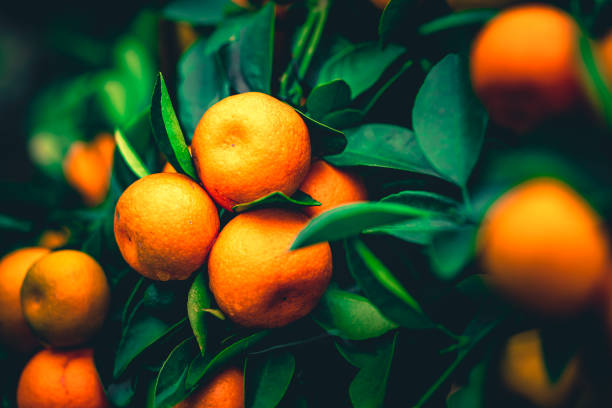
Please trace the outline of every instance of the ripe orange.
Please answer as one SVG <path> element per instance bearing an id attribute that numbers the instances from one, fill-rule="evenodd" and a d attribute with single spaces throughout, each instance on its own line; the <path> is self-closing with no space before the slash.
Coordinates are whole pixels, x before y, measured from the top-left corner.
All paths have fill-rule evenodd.
<path id="1" fill-rule="evenodd" d="M 292 107 L 266 94 L 255 92 L 249 92 L 228 97 L 218 102 L 206 111 L 196 128 L 192 143 L 194 162 L 198 175 L 206 189 L 215 201 L 229 211 L 237 204 L 250 202 L 276 191 L 291 195 L 296 191 L 308 172 L 310 165 L 311 148 L 308 130 L 304 122 Z"/>
<path id="2" fill-rule="evenodd" d="M 576 313 L 592 299 L 594 291 L 603 278 L 609 261 L 608 242 L 598 216 L 580 196 L 569 187 L 558 180 L 542 178 L 532 180 L 516 187 L 501 197 L 488 212 L 478 235 L 478 246 L 484 268 L 488 272 L 491 284 L 502 293 L 522 306 L 541 313 L 561 316 Z"/>
<path id="3" fill-rule="evenodd" d="M 539 407 L 556 407 L 566 400 L 576 382 L 578 370 L 578 362 L 576 358 L 572 359 L 556 383 L 550 382 L 543 357 L 539 332 L 535 330 L 515 334 L 509 340 L 504 350 L 500 364 L 501 376 L 505 386 L 510 390 L 520 395 Z"/>
<path id="4" fill-rule="evenodd" d="M 612 31 L 600 42 L 599 49 L 600 56 L 602 60 L 604 75 L 606 78 L 609 86 L 612 90 Z"/>
<path id="5" fill-rule="evenodd" d="M 60 228 L 62 229 L 52 230 L 54 229 L 45 230 L 41 235 L 38 241 L 38 245 L 46 248 L 53 249 L 58 248 L 63 246 L 67 243 L 71 233 L 69 229 L 65 227 Z"/>
<path id="6" fill-rule="evenodd" d="M 551 6 L 535 4 L 515 7 L 502 12 L 494 18 L 482 29 L 474 43 L 471 54 L 471 79 L 475 91 L 484 104 L 493 120 L 502 125 L 520 132 L 527 130 L 542 120 L 567 111 L 580 99 L 581 80 L 577 44 L 579 28 L 572 18 L 564 12 Z"/>
<path id="7" fill-rule="evenodd" d="M 110 297 L 109 287 L 103 270 L 93 258 L 82 252 L 74 250 L 62 250 L 45 255 L 27 271 L 21 290 L 21 304 L 25 319 L 34 332 L 44 343 L 57 347 L 66 347 L 81 344 L 90 339 L 103 325 L 109 305 Z"/>
<path id="8" fill-rule="evenodd" d="M 20 378 L 17 391 L 17 402 L 19 408 L 105 408 L 109 406 L 93 360 L 93 349 L 86 349 L 63 351 L 46 349 L 39 352 L 28 362 L 23 371 Z"/>
<path id="9" fill-rule="evenodd" d="M 115 141 L 112 136 L 106 133 L 100 133 L 90 144 L 80 141 L 74 142 L 64 160 L 63 165 L 64 174 L 68 183 L 80 193 L 87 204 L 93 206 L 100 204 L 105 198 L 109 188 L 112 168 L 112 161 Z"/>
<path id="10" fill-rule="evenodd" d="M 472 9 L 485 8 L 501 8 L 513 3 L 515 3 L 519 0 L 447 0 L 449 7 L 456 11 Z"/>
<path id="11" fill-rule="evenodd" d="M 298 233 L 305 227 L 309 220 L 304 214 L 278 209 L 263 209 L 241 214 L 232 219 L 221 232 L 211 251 L 208 266 L 211 290 L 220 308 L 230 319 L 241 325 L 251 327 L 278 327 L 283 326 L 308 314 L 315 306 L 326 289 L 331 278 L 332 268 L 331 250 L 328 243 L 322 243 L 294 251 L 288 251 Z"/>
<path id="12" fill-rule="evenodd" d="M 145 277 L 160 280 L 185 280 L 205 262 L 208 253 L 219 230 L 219 220 L 216 207 L 204 190 L 189 177 L 174 173 L 157 173 L 145 177 L 135 182 L 126 189 L 119 199 L 115 209 L 114 231 L 116 240 L 122 255 L 130 266 Z"/>
<path id="13" fill-rule="evenodd" d="M 358 201 L 363 201 L 367 200 L 367 191 L 361 177 L 356 173 L 346 170 L 337 168 L 321 160 L 313 163 L 309 173 L 299 189 L 321 203 L 321 206 L 304 207 L 304 211 L 308 216 L 313 217 L 340 205 Z"/>
<path id="14" fill-rule="evenodd" d="M 40 344 L 38 342 L 25 321 L 21 307 L 20 292 L 23 281 L 29 268 L 43 256 L 47 254 L 49 250 L 45 248 L 31 247 L 33 248 L 23 248 L 12 252 L 3 257 L 0 261 L 0 340 L 5 344 L 16 350 L 24 352 L 30 352 Z"/>
<path id="15" fill-rule="evenodd" d="M 186 399 L 173 408 L 244 408 L 244 383 L 243 372 L 237 367 L 230 367 L 217 374 L 210 382 L 206 383 L 197 390 Z"/>

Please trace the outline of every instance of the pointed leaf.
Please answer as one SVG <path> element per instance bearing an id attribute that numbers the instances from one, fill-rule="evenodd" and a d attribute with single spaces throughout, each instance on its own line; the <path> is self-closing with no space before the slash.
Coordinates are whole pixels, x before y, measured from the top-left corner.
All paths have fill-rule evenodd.
<path id="1" fill-rule="evenodd" d="M 386 234 L 413 244 L 426 245 L 431 244 L 434 238 L 437 233 L 457 229 L 458 227 L 456 222 L 444 217 L 430 217 L 426 218 L 418 218 L 390 225 L 372 228 L 362 231 L 368 234 Z"/>
<path id="2" fill-rule="evenodd" d="M 169 20 L 189 22 L 198 25 L 213 25 L 223 20 L 224 16 L 224 9 L 231 3 L 227 0 L 208 0 L 204 1 L 198 0 L 174 0 L 164 7 L 162 13 L 164 17 Z"/>
<path id="3" fill-rule="evenodd" d="M 245 212 L 254 208 L 275 207 L 279 206 L 292 207 L 297 208 L 307 206 L 319 206 L 322 204 L 315 200 L 307 194 L 299 190 L 290 197 L 281 192 L 277 191 L 266 196 L 248 203 L 239 204 L 232 207 L 232 210 L 237 213 Z"/>
<path id="4" fill-rule="evenodd" d="M 342 79 L 338 79 L 327 83 L 320 84 L 311 91 L 306 101 L 306 105 L 309 115 L 318 120 L 322 120 L 327 113 L 346 107 L 351 101 L 351 90 L 347 83 Z"/>
<path id="5" fill-rule="evenodd" d="M 347 142 L 345 135 L 341 132 L 313 119 L 296 109 L 296 111 L 302 118 L 307 126 L 310 135 L 312 155 L 317 157 L 332 154 L 337 154 L 342 152 L 346 146 Z"/>
<path id="6" fill-rule="evenodd" d="M 207 336 L 207 314 L 205 309 L 210 308 L 212 296 L 209 291 L 206 273 L 203 271 L 200 271 L 194 280 L 188 293 L 187 308 L 188 318 L 202 355 L 204 354 Z"/>
<path id="7" fill-rule="evenodd" d="M 135 175 L 140 178 L 144 177 L 150 174 L 143 161 L 138 155 L 134 149 L 131 144 L 125 137 L 123 133 L 119 128 L 115 132 L 115 141 L 122 158 Z"/>
<path id="8" fill-rule="evenodd" d="M 291 382 L 295 368 L 295 359 L 293 355 L 286 351 L 279 351 L 281 352 L 266 354 L 262 357 L 250 357 L 246 360 L 245 369 L 245 406 L 252 408 L 274 408 L 281 401 Z"/>

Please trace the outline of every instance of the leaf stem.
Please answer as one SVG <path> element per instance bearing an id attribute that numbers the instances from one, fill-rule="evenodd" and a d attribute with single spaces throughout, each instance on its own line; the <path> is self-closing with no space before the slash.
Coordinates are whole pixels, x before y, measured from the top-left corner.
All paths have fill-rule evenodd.
<path id="1" fill-rule="evenodd" d="M 298 78 L 303 79 L 307 72 L 322 35 L 329 12 L 330 4 L 330 0 L 320 0 L 317 6 L 318 12 L 318 18 L 313 35 L 311 38 L 303 59 L 298 70 Z"/>
<path id="2" fill-rule="evenodd" d="M 472 220 L 474 214 L 472 205 L 468 190 L 465 186 L 462 186 L 461 189 L 462 198 L 467 212 L 468 212 L 470 220 L 471 218 Z"/>

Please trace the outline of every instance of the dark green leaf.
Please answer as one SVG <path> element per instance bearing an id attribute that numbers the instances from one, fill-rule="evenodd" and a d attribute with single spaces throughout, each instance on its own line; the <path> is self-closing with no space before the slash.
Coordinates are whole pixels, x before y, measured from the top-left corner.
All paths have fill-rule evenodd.
<path id="1" fill-rule="evenodd" d="M 369 203 L 353 203 L 334 208 L 314 218 L 298 235 L 291 248 L 296 249 L 320 242 L 337 240 L 357 235 L 364 230 L 378 226 L 392 224 L 412 218 L 430 216 L 432 213 L 400 204 L 390 203 Z"/>
<path id="2" fill-rule="evenodd" d="M 478 364 L 471 370 L 468 383 L 452 394 L 450 396 L 447 401 L 447 408 L 484 408 L 485 383 L 487 372 L 487 367 L 486 360 Z"/>
<path id="3" fill-rule="evenodd" d="M 0 229 L 5 230 L 14 230 L 18 231 L 27 232 L 32 229 L 32 224 L 30 221 L 20 220 L 6 215 L 0 214 Z"/>
<path id="4" fill-rule="evenodd" d="M 309 115 L 318 120 L 322 120 L 327 113 L 344 108 L 351 102 L 351 90 L 347 83 L 342 79 L 338 79 L 330 82 L 321 84 L 312 90 L 307 99 L 306 104 Z"/>
<path id="5" fill-rule="evenodd" d="M 307 194 L 299 190 L 290 197 L 281 192 L 277 191 L 266 196 L 248 203 L 235 205 L 232 209 L 234 212 L 239 213 L 255 208 L 268 207 L 287 206 L 296 208 L 307 206 L 319 206 L 322 204 L 315 200 Z"/>
<path id="6" fill-rule="evenodd" d="M 119 383 L 113 383 L 108 386 L 107 390 L 107 394 L 108 398 L 113 405 L 117 407 L 128 407 L 132 402 L 133 398 L 135 394 L 136 378 L 129 378 Z"/>
<path id="7" fill-rule="evenodd" d="M 202 354 L 203 356 L 205 350 L 207 335 L 207 313 L 205 310 L 211 307 L 211 295 L 208 288 L 207 275 L 204 271 L 200 271 L 196 277 L 188 293 L 187 307 L 187 311 L 190 324 Z"/>
<path id="8" fill-rule="evenodd" d="M 204 1 L 198 0 L 174 0 L 163 9 L 162 13 L 164 17 L 169 20 L 189 22 L 198 25 L 215 25 L 224 19 L 224 10 L 230 2 L 227 0 L 208 0 Z"/>
<path id="9" fill-rule="evenodd" d="M 171 408 L 184 399 L 188 395 L 188 391 L 185 386 L 185 382 L 189 365 L 195 356 L 199 355 L 197 344 L 194 337 L 190 337 L 179 344 L 172 350 L 164 362 L 153 384 L 154 389 L 153 394 L 153 400 L 149 402 L 149 408 Z"/>
<path id="10" fill-rule="evenodd" d="M 358 125 L 364 120 L 365 114 L 361 110 L 350 108 L 345 108 L 347 109 L 338 110 L 330 113 L 324 116 L 323 121 L 326 125 L 333 127 L 337 129 L 345 129 L 353 127 Z"/>
<path id="11" fill-rule="evenodd" d="M 138 155 L 134 149 L 121 130 L 117 129 L 115 133 L 115 140 L 119 151 L 121 155 L 125 162 L 137 177 L 141 178 L 151 174 L 147 168 L 142 160 Z"/>
<path id="12" fill-rule="evenodd" d="M 211 359 L 200 356 L 196 357 L 190 364 L 186 383 L 187 388 L 192 390 L 196 387 L 206 374 L 214 371 L 232 359 L 243 353 L 249 348 L 264 339 L 270 332 L 266 330 L 255 333 L 232 344 L 224 349 Z"/>
<path id="13" fill-rule="evenodd" d="M 295 367 L 295 359 L 293 355 L 285 350 L 279 352 L 266 354 L 262 357 L 250 357 L 246 360 L 245 371 L 245 406 L 251 408 L 272 408 L 276 407 L 283 397 L 287 390 L 291 382 Z"/>
<path id="14" fill-rule="evenodd" d="M 362 367 L 351 383 L 349 390 L 349 395 L 354 408 L 379 408 L 384 406 L 387 384 L 396 344 L 397 332 L 386 347 L 382 349 L 375 359 Z"/>
<path id="15" fill-rule="evenodd" d="M 367 247 L 359 238 L 352 238 L 345 243 L 346 258 L 349 270 L 370 301 L 390 320 L 402 326 L 415 329 L 420 328 L 430 328 L 435 326 L 423 312 L 420 306 L 386 267 Z"/>
<path id="16" fill-rule="evenodd" d="M 206 45 L 204 51 L 206 55 L 211 55 L 215 53 L 225 45 L 236 40 L 240 34 L 241 30 L 252 18 L 252 14 L 239 14 L 239 15 L 224 19 L 216 28 L 206 41 Z"/>
<path id="17" fill-rule="evenodd" d="M 346 138 L 343 133 L 313 119 L 296 109 L 296 111 L 302 118 L 307 126 L 311 141 L 312 156 L 322 156 L 330 154 L 337 154 L 342 152 L 346 146 L 347 142 Z"/>
<path id="18" fill-rule="evenodd" d="M 345 132 L 348 143 L 345 149 L 341 154 L 333 156 L 327 156 L 325 160 L 337 166 L 368 166 L 395 169 L 437 176 L 436 172 L 431 166 L 423 154 L 413 133 L 408 129 L 394 125 L 380 124 L 368 124 L 346 130 Z"/>
<path id="19" fill-rule="evenodd" d="M 154 88 L 151 106 L 151 119 L 153 131 L 158 146 L 160 150 L 165 156 L 170 164 L 179 172 L 187 175 L 196 180 L 197 176 L 193 165 L 191 156 L 177 118 L 164 81 L 163 75 L 159 72 Z"/>
<path id="20" fill-rule="evenodd" d="M 419 27 L 418 32 L 422 36 L 431 35 L 446 30 L 468 26 L 481 25 L 485 23 L 497 14 L 498 10 L 487 10 L 475 9 L 449 14 L 424 24 Z"/>
<path id="21" fill-rule="evenodd" d="M 362 232 L 372 234 L 386 234 L 413 244 L 426 245 L 431 244 L 436 234 L 444 231 L 455 230 L 458 226 L 456 222 L 444 217 L 430 217 L 426 218 L 418 218 L 390 225 L 367 229 Z"/>
<path id="22" fill-rule="evenodd" d="M 477 230 L 475 226 L 466 226 L 458 228 L 439 231 L 434 235 L 430 248 L 430 256 L 433 269 L 437 276 L 443 279 L 447 280 L 455 278 L 461 271 L 474 254 L 475 239 Z"/>
<path id="23" fill-rule="evenodd" d="M 417 95 L 412 115 L 415 134 L 422 151 L 436 170 L 450 180 L 463 187 L 466 183 L 479 156 L 487 124 L 488 115 L 472 91 L 466 64 L 456 55 L 450 54 L 431 69 Z"/>
<path id="24" fill-rule="evenodd" d="M 331 334 L 353 340 L 362 340 L 380 336 L 398 326 L 385 318 L 375 306 L 367 299 L 359 295 L 337 289 L 331 288 L 325 292 L 316 309 L 311 314 L 312 318 L 323 328 Z"/>
<path id="25" fill-rule="evenodd" d="M 392 202 L 407 205 L 414 207 L 445 214 L 450 214 L 458 212 L 461 205 L 460 203 L 450 198 L 432 192 L 415 190 L 407 190 L 384 197 L 379 201 L 384 202 Z"/>
<path id="26" fill-rule="evenodd" d="M 345 81 L 349 86 L 353 97 L 357 97 L 375 84 L 387 68 L 405 52 L 405 48 L 395 45 L 389 45 L 383 48 L 376 42 L 369 43 L 361 43 L 347 48 L 327 61 L 320 71 L 318 79 L 318 84 L 326 83 L 334 80 L 341 79 Z"/>

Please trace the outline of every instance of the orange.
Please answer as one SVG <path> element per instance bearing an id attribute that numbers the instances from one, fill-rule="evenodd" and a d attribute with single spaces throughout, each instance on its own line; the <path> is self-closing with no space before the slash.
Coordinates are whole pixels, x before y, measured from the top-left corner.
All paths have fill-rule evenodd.
<path id="1" fill-rule="evenodd" d="M 4 256 L 0 261 L 0 340 L 13 349 L 25 352 L 31 351 L 39 344 L 25 321 L 21 307 L 20 292 L 23 282 L 29 267 L 50 251 L 45 248 L 33 247 L 19 249 Z"/>
<path id="2" fill-rule="evenodd" d="M 208 266 L 210 288 L 221 310 L 231 319 L 238 324 L 249 327 L 280 327 L 307 315 L 316 305 L 327 287 L 332 273 L 332 261 L 329 243 L 322 243 L 294 251 L 289 250 L 298 233 L 307 225 L 309 219 L 303 214 L 281 209 L 263 209 L 241 214 L 232 219 L 221 232 L 211 251 Z"/>
<path id="3" fill-rule="evenodd" d="M 608 239 L 604 233 L 599 217 L 582 198 L 567 185 L 555 179 L 541 178 L 523 183 L 502 196 L 489 210 L 479 232 L 477 242 L 484 269 L 488 272 L 491 284 L 503 294 L 521 306 L 541 313 L 560 316 L 574 314 L 594 298 L 594 291 L 603 278 L 609 261 Z"/>
<path id="4" fill-rule="evenodd" d="M 194 162 L 198 175 L 206 189 L 217 203 L 227 210 L 231 210 L 234 205 L 250 202 L 276 191 L 291 195 L 296 191 L 308 172 L 310 165 L 311 148 L 308 130 L 304 122 L 292 107 L 266 94 L 255 92 L 249 92 L 228 97 L 220 101 L 207 110 L 196 127 L 192 143 Z"/>
<path id="5" fill-rule="evenodd" d="M 105 408 L 110 406 L 107 400 L 93 360 L 93 349 L 84 349 L 65 351 L 47 349 L 41 351 L 31 358 L 25 367 L 20 378 L 17 391 L 17 403 L 19 408 Z"/>
<path id="6" fill-rule="evenodd" d="M 67 155 L 64 160 L 63 165 L 64 174 L 68 183 L 80 193 L 87 204 L 91 206 L 96 206 L 103 202 L 109 188 L 112 169 L 112 162 L 114 147 L 114 140 L 110 134 L 102 133 L 91 142 L 89 144 L 81 141 L 74 142 L 71 146 Z"/>
<path id="7" fill-rule="evenodd" d="M 135 182 L 126 189 L 119 199 L 115 209 L 114 231 L 116 240 L 123 257 L 130 266 L 145 277 L 158 280 L 185 280 L 204 263 L 211 246 L 218 233 L 220 224 L 217 209 L 208 195 L 196 182 L 184 175 L 173 173 L 157 173 L 145 177 Z"/>
<path id="8" fill-rule="evenodd" d="M 609 87 L 612 89 L 612 33 L 610 33 L 600 42 L 599 49 L 600 57 L 602 58 L 603 70 Z"/>
<path id="9" fill-rule="evenodd" d="M 162 173 L 177 173 L 176 169 L 174 168 L 170 162 L 166 162 L 162 170 Z M 191 155 L 191 146 L 188 146 L 188 149 Z"/>
<path id="10" fill-rule="evenodd" d="M 230 367 L 217 374 L 211 381 L 203 385 L 186 399 L 173 408 L 244 408 L 244 383 L 243 372 L 237 367 Z"/>
<path id="11" fill-rule="evenodd" d="M 566 401 L 577 379 L 578 367 L 578 362 L 576 358 L 572 359 L 566 367 L 557 382 L 551 383 L 548 375 L 543 357 L 539 332 L 536 329 L 514 335 L 509 340 L 504 350 L 500 364 L 501 376 L 505 386 L 515 393 L 520 395 L 539 407 L 555 407 Z"/>
<path id="12" fill-rule="evenodd" d="M 74 250 L 62 250 L 45 255 L 27 271 L 21 290 L 21 304 L 26 321 L 36 335 L 46 344 L 57 347 L 67 347 L 81 344 L 89 340 L 103 325 L 109 307 L 110 293 L 106 277 L 100 265 L 90 256 L 82 252 Z"/>
<path id="13" fill-rule="evenodd" d="M 519 0 L 447 0 L 448 5 L 454 10 L 458 11 L 463 10 L 483 8 L 501 8 L 513 3 L 515 3 Z"/>
<path id="14" fill-rule="evenodd" d="M 390 0 L 370 0 L 373 5 L 377 8 L 381 10 L 384 10 Z"/>
<path id="15" fill-rule="evenodd" d="M 357 173 L 335 167 L 322 160 L 318 160 L 312 164 L 310 171 L 299 189 L 321 203 L 321 206 L 304 207 L 304 211 L 308 216 L 313 217 L 340 205 L 358 201 L 363 201 L 367 200 L 367 191 L 362 179 Z"/>
<path id="16" fill-rule="evenodd" d="M 62 229 L 54 230 L 50 229 L 43 232 L 40 237 L 38 241 L 39 245 L 46 248 L 53 249 L 58 248 L 63 246 L 67 243 L 71 233 L 69 229 L 65 227 L 60 228 Z"/>
<path id="17" fill-rule="evenodd" d="M 540 121 L 568 111 L 580 98 L 581 70 L 578 57 L 577 42 L 579 28 L 572 18 L 564 12 L 551 6 L 535 4 L 515 7 L 502 12 L 490 21 L 477 36 L 472 48 L 470 65 L 472 83 L 475 91 L 482 101 L 493 120 L 503 126 L 511 128 L 519 132 L 527 131 Z"/>

